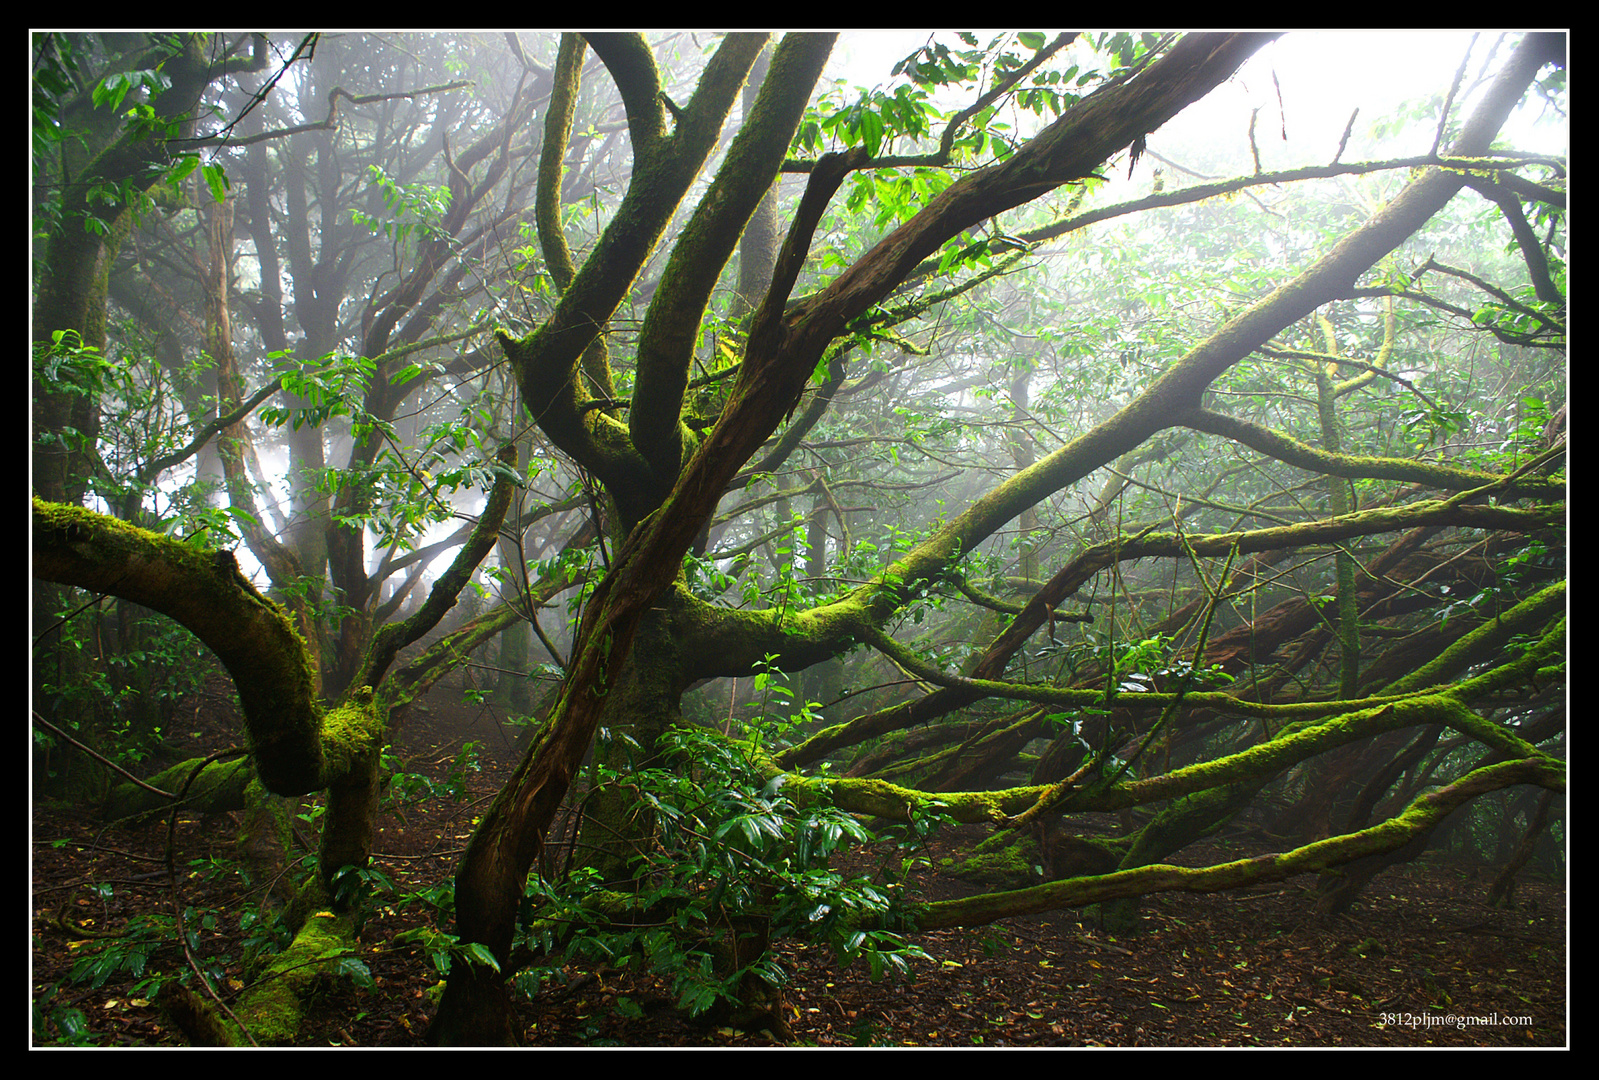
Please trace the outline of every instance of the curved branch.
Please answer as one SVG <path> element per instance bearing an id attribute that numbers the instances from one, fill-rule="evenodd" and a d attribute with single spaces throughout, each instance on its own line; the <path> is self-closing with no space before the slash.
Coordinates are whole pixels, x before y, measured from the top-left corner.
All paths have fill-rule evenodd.
<path id="1" fill-rule="evenodd" d="M 139 471 L 140 481 L 150 483 L 167 470 L 183 462 L 195 454 L 218 433 L 242 421 L 281 388 L 279 380 L 265 384 L 233 410 L 209 422 L 198 430 L 188 444 L 168 454 L 147 462 Z"/>
<path id="2" fill-rule="evenodd" d="M 586 409 L 587 396 L 580 384 L 577 368 L 580 357 L 599 336 L 660 241 L 663 232 L 707 157 L 744 80 L 767 36 L 736 33 L 725 38 L 701 78 L 698 88 L 670 140 L 650 136 L 651 125 L 643 119 L 634 148 L 634 170 L 621 205 L 548 320 L 531 335 L 519 340 L 500 330 L 497 336 L 516 373 L 526 407 L 553 443 L 600 479 L 617 500 L 625 520 L 633 521 L 650 511 L 655 494 L 648 465 L 631 445 L 624 427 L 605 413 Z M 629 97 L 630 124 L 635 109 L 649 111 L 639 96 L 650 85 L 658 85 L 651 58 L 636 55 L 640 42 L 627 35 L 591 35 L 588 41 L 617 76 Z"/>
<path id="3" fill-rule="evenodd" d="M 259 594 L 240 572 L 231 551 L 206 552 L 85 509 L 32 500 L 33 576 L 121 597 L 168 615 L 190 630 L 215 653 L 235 680 L 259 777 L 269 790 L 289 797 L 321 788 L 324 768 L 320 734 L 321 713 L 314 696 L 314 679 L 305 644 L 277 604 Z"/>
<path id="4" fill-rule="evenodd" d="M 535 198 L 535 218 L 538 236 L 546 265 L 558 292 L 565 292 L 576 273 L 561 221 L 561 186 L 564 170 L 564 157 L 568 146 L 581 77 L 584 46 L 582 37 L 563 33 L 556 60 L 554 86 L 546 111 Z"/>
<path id="5" fill-rule="evenodd" d="M 1506 188 L 1478 176 L 1470 176 L 1467 180 L 1468 186 L 1499 206 L 1510 228 L 1527 266 L 1538 299 L 1547 304 L 1564 305 L 1567 299 L 1551 279 L 1548 262 L 1543 247 L 1528 221 L 1517 197 Z"/>
<path id="6" fill-rule="evenodd" d="M 641 160 L 652 154 L 666 136 L 666 124 L 659 73 L 652 53 L 642 34 L 636 33 L 588 33 L 583 36 L 610 73 L 622 97 L 635 158 Z"/>
<path id="7" fill-rule="evenodd" d="M 442 676 L 464 664 L 468 654 L 518 621 L 528 619 L 531 613 L 561 592 L 585 581 L 582 576 L 567 578 L 558 559 L 540 580 L 514 601 L 502 603 L 476 617 L 388 675 L 377 692 L 392 709 L 397 709 L 425 692 Z M 580 527 L 562 548 L 563 553 L 577 550 L 593 542 L 596 536 L 594 525 L 590 522 Z"/>
<path id="8" fill-rule="evenodd" d="M 341 87 L 336 87 L 328 92 L 328 111 L 325 119 L 260 133 L 237 139 L 228 138 L 227 132 L 232 126 L 217 135 L 175 141 L 197 144 L 224 144 L 234 146 L 246 146 L 271 139 L 280 138 L 308 131 L 332 130 L 338 126 L 338 102 L 341 97 L 356 105 L 396 99 L 412 99 L 425 95 L 450 91 L 471 86 L 471 80 L 462 80 L 408 91 L 388 94 L 353 95 Z M 288 63 L 292 63 L 296 57 L 292 57 Z"/>

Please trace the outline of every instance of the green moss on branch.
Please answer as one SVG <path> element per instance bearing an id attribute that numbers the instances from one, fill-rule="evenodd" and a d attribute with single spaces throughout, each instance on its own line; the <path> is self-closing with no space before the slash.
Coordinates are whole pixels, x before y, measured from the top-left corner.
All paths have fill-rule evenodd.
<path id="1" fill-rule="evenodd" d="M 1416 799 L 1403 813 L 1368 829 L 1312 843 L 1290 851 L 1201 868 L 1156 864 L 1099 876 L 1070 879 L 1031 888 L 912 906 L 907 913 L 910 923 L 921 930 L 988 923 L 1000 919 L 1168 891 L 1213 892 L 1274 881 L 1339 866 L 1357 859 L 1393 851 L 1430 832 L 1458 807 L 1480 794 L 1517 784 L 1537 784 L 1559 790 L 1564 786 L 1564 770 L 1559 762 L 1542 759 L 1507 762 L 1474 771 L 1449 786 Z"/>
<path id="2" fill-rule="evenodd" d="M 301 795 L 321 787 L 320 711 L 307 647 L 280 606 L 262 595 L 242 576 L 231 552 L 202 550 L 79 507 L 33 500 L 33 576 L 128 599 L 162 613 L 186 626 L 217 655 L 235 681 L 259 777 L 269 790 L 282 795 Z"/>

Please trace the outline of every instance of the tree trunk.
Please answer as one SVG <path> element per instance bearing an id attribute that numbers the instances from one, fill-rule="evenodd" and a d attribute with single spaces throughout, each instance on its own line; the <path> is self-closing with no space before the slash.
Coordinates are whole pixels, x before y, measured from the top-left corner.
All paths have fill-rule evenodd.
<path id="1" fill-rule="evenodd" d="M 584 801 L 582 830 L 578 841 L 579 863 L 598 869 L 607 885 L 619 886 L 636 878 L 640 870 L 637 860 L 650 852 L 655 830 L 654 817 L 639 804 L 635 787 L 628 778 L 639 770 L 660 766 L 657 744 L 662 734 L 681 719 L 680 703 L 683 690 L 682 623 L 669 604 L 651 609 L 642 619 L 632 652 L 607 700 L 596 741 L 592 769 L 595 783 Z"/>

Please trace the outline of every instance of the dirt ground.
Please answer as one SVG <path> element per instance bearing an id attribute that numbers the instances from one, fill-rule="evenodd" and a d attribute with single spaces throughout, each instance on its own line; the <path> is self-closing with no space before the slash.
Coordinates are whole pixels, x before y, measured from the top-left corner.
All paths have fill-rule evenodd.
<path id="1" fill-rule="evenodd" d="M 1484 901 L 1492 873 L 1425 861 L 1380 875 L 1348 915 L 1318 918 L 1307 895 L 1309 876 L 1248 893 L 1159 896 L 1144 901 L 1140 933 L 1112 937 L 1087 913 L 1066 911 L 989 926 L 927 933 L 916 940 L 933 959 L 916 964 L 915 979 L 872 982 L 864 965 L 841 969 L 826 948 L 788 943 L 779 948 L 788 979 L 780 1009 L 794 1046 L 1042 1047 L 1099 1046 L 1566 1046 L 1568 944 L 1564 885 L 1530 880 L 1519 883 L 1513 908 L 1492 909 Z M 178 881 L 166 874 L 167 823 L 108 828 L 82 808 L 45 803 L 34 806 L 32 848 L 34 1045 L 181 1046 L 183 1039 L 149 998 L 149 976 L 190 970 L 169 916 L 164 940 L 136 920 L 181 911 L 195 961 L 211 971 L 224 1001 L 244 990 L 244 957 L 267 932 L 268 882 L 247 882 L 232 860 L 233 820 L 181 818 L 173 831 Z M 510 767 L 510 738 L 489 708 L 463 704 L 455 689 L 435 694 L 429 711 L 413 713 L 395 746 L 412 771 L 444 779 L 464 742 L 478 741 L 484 770 L 469 774 L 463 801 L 435 800 L 381 820 L 375 863 L 401 893 L 449 879 L 473 823 Z M 563 971 L 564 979 L 518 1005 L 523 1041 L 532 1046 L 772 1046 L 774 1035 L 699 1024 L 676 1009 L 670 987 L 654 975 L 600 968 Z M 333 985 L 318 1002 L 299 1046 L 421 1046 L 440 978 L 423 951 L 392 940 L 425 918 L 415 907 L 381 907 L 362 928 L 362 959 L 373 986 Z M 170 750 L 205 753 L 229 739 L 199 715 Z M 131 941 L 146 941 L 147 958 L 109 971 L 95 987 L 94 958 Z M 935 873 L 919 883 L 929 898 L 963 895 L 971 887 Z M 959 829 L 934 840 L 932 861 L 982 834 Z M 1246 846 L 1224 846 L 1209 854 L 1233 859 L 1258 852 Z"/>

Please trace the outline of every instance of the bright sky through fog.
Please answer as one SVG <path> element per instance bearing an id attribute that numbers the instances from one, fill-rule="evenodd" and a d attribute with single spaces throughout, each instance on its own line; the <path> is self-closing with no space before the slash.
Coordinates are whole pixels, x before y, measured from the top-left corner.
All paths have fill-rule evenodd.
<path id="1" fill-rule="evenodd" d="M 1290 138 L 1325 142 L 1329 158 L 1354 106 L 1360 109 L 1356 131 L 1366 130 L 1373 121 L 1391 115 L 1400 104 L 1418 98 L 1446 94 L 1468 48 L 1472 49 L 1462 88 L 1468 91 L 1483 74 L 1483 65 L 1499 34 L 1479 33 L 1474 47 L 1470 31 L 1320 31 L 1288 33 L 1262 50 L 1212 99 L 1190 108 L 1188 122 L 1199 122 L 1232 106 L 1247 114 L 1247 107 L 1261 106 L 1261 132 L 1270 131 L 1280 139 L 1272 75 L 1280 82 Z M 1565 136 L 1551 128 L 1533 134 L 1527 123 L 1532 117 L 1518 117 L 1508 129 L 1520 149 L 1565 153 Z M 1423 153 L 1430 149 L 1434 131 L 1417 124 L 1405 137 L 1417 145 L 1403 147 L 1403 153 Z M 1492 75 L 1509 52 L 1510 41 L 1501 41 L 1487 72 Z M 1473 95 L 1452 105 L 1452 116 L 1466 116 L 1476 103 Z"/>
<path id="2" fill-rule="evenodd" d="M 1286 122 L 1290 139 L 1310 155 L 1292 164 L 1330 160 L 1353 107 L 1359 106 L 1358 132 L 1412 98 L 1446 93 L 1473 36 L 1470 31 L 1291 31 L 1263 48 L 1231 80 L 1163 128 L 1168 136 L 1195 129 L 1246 148 L 1249 110 L 1260 107 L 1256 138 L 1265 154 L 1271 141 L 1279 143 L 1282 124 Z M 896 62 L 925 44 L 931 32 L 924 30 L 849 31 L 843 35 L 828 74 L 867 87 L 890 84 L 889 72 Z M 1566 153 L 1565 132 L 1541 131 L 1534 140 L 1524 125 L 1511 122 L 1518 148 Z M 1498 32 L 1479 33 L 1467 71 L 1467 85 L 1477 78 Z M 1411 136 L 1422 144 L 1409 152 L 1422 153 L 1430 148 L 1432 132 L 1418 128 Z M 939 40 L 954 48 L 962 48 L 953 32 L 939 32 Z M 975 31 L 980 44 L 986 45 L 998 31 Z M 1279 117 L 1273 73 L 1282 89 L 1282 113 Z M 1496 60 L 1508 54 L 1508 41 L 1500 44 Z M 1159 132 L 1150 145 L 1159 147 Z"/>

